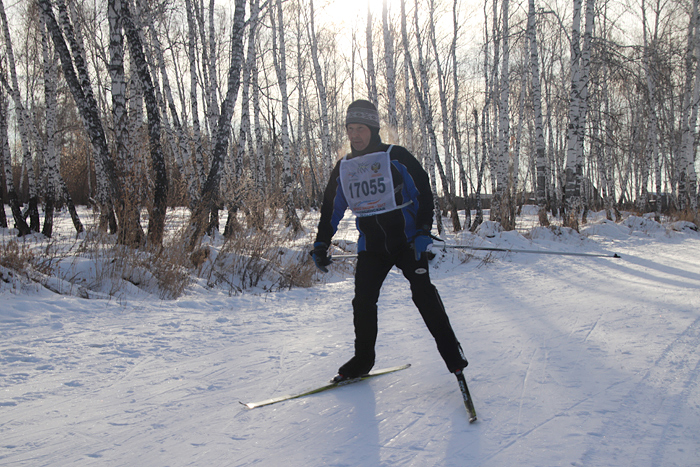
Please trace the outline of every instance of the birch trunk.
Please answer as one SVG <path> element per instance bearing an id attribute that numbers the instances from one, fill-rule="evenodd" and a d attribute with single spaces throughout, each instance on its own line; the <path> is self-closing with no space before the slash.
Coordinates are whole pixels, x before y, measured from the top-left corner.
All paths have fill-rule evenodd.
<path id="1" fill-rule="evenodd" d="M 273 21 L 273 52 L 274 64 L 280 89 L 282 109 L 281 120 L 281 134 L 283 157 L 283 164 L 282 183 L 285 206 L 285 220 L 286 226 L 291 227 L 294 232 L 301 231 L 301 224 L 295 210 L 293 195 L 294 195 L 294 177 L 292 171 L 289 130 L 289 101 L 287 87 L 286 58 L 285 36 L 284 31 L 285 27 L 282 0 L 276 0 L 276 13 L 277 17 L 276 26 Z"/>
<path id="2" fill-rule="evenodd" d="M 203 157 L 203 151 L 201 135 L 201 130 L 199 118 L 197 86 L 198 88 L 198 79 L 196 61 L 196 30 L 197 28 L 194 15 L 193 5 L 191 0 L 185 0 L 187 14 L 188 32 L 188 52 L 190 75 L 190 108 L 192 124 L 192 137 L 194 140 L 194 160 L 195 172 L 198 178 L 200 190 L 203 189 L 205 182 L 205 169 Z"/>
<path id="3" fill-rule="evenodd" d="M 426 170 L 430 176 L 431 184 L 431 189 L 433 193 L 435 219 L 439 235 L 443 233 L 442 215 L 437 194 L 435 175 L 435 168 L 437 156 L 436 139 L 432 121 L 432 114 L 429 108 L 428 95 L 428 85 L 427 70 L 423 60 L 422 51 L 422 46 L 418 21 L 418 0 L 416 0 L 414 20 L 416 28 L 415 34 L 417 43 L 418 60 L 418 64 L 420 75 L 420 82 L 419 84 L 409 51 L 409 44 L 408 37 L 405 25 L 405 8 L 402 0 L 402 25 L 403 43 L 415 91 L 415 96 L 418 101 L 424 125 L 423 128 L 428 133 L 428 139 L 424 138 L 424 145 L 428 144 L 428 155 L 426 163 Z"/>
<path id="4" fill-rule="evenodd" d="M 55 56 L 49 47 L 47 32 L 43 21 L 41 21 L 41 33 L 42 55 L 44 70 L 44 89 L 46 124 L 46 143 L 44 147 L 44 158 L 46 171 L 45 208 L 44 224 L 42 230 L 44 236 L 51 238 L 53 230 L 53 222 L 55 202 L 58 197 L 58 190 L 60 186 L 60 178 L 58 158 L 55 142 L 56 126 L 56 111 L 57 107 L 56 98 L 56 85 L 58 78 Z"/>
<path id="5" fill-rule="evenodd" d="M 462 153 L 461 136 L 459 130 L 458 118 L 459 96 L 459 85 L 456 48 L 457 50 L 458 28 L 458 16 L 457 12 L 458 6 L 457 0 L 453 1 L 453 38 L 451 46 L 452 68 L 452 73 L 454 93 L 452 104 L 451 120 L 452 124 L 451 129 L 455 147 L 455 158 L 457 162 L 459 170 L 459 177 L 465 204 L 465 229 L 469 228 L 471 224 L 471 207 L 469 201 L 468 187 L 466 173 L 464 166 Z M 468 136 L 467 138 L 467 144 L 469 144 Z"/>
<path id="6" fill-rule="evenodd" d="M 650 120 L 648 130 L 647 144 L 648 156 L 651 161 L 654 172 L 656 200 L 655 205 L 656 220 L 660 223 L 661 209 L 661 173 L 660 154 L 658 136 L 659 128 L 657 108 L 657 103 L 656 80 L 651 70 L 651 59 L 652 49 L 656 47 L 657 41 L 659 18 L 658 9 L 655 16 L 653 37 L 651 46 L 649 43 L 647 31 L 647 21 L 645 0 L 642 0 L 641 9 L 642 9 L 643 43 L 643 66 L 647 88 L 647 103 L 649 110 Z"/>
<path id="7" fill-rule="evenodd" d="M 209 173 L 203 188 L 200 202 L 193 212 L 191 221 L 192 229 L 188 248 L 191 252 L 199 242 L 208 225 L 206 225 L 209 213 L 217 207 L 219 186 L 222 174 L 221 167 L 228 150 L 229 138 L 231 131 L 231 121 L 240 85 L 241 71 L 243 56 L 243 43 L 245 0 L 235 0 L 235 6 L 231 37 L 231 60 L 228 72 L 228 83 L 227 92 L 220 108 L 221 112 L 216 127 L 213 150 Z"/>
<path id="8" fill-rule="evenodd" d="M 695 129 L 697 118 L 697 104 L 700 87 L 700 77 L 696 54 L 700 47 L 700 35 L 697 30 L 700 22 L 700 16 L 699 0 L 694 0 L 692 14 L 689 27 L 685 60 L 685 79 L 683 103 L 681 122 L 682 140 L 678 172 L 679 172 L 678 187 L 679 208 L 683 211 L 695 211 L 697 207 L 697 177 L 694 166 L 695 158 Z"/>
<path id="9" fill-rule="evenodd" d="M 513 205 L 514 201 L 511 196 L 510 188 L 513 184 L 509 176 L 510 144 L 510 128 L 509 103 L 510 91 L 509 68 L 509 0 L 503 0 L 502 6 L 503 26 L 502 34 L 503 52 L 500 87 L 498 148 L 496 164 L 496 192 L 494 196 L 497 205 L 491 210 L 493 220 L 499 222 L 505 230 L 513 230 L 515 226 L 514 212 Z"/>
<path id="10" fill-rule="evenodd" d="M 397 132 L 398 124 L 396 96 L 394 40 L 390 27 L 390 22 L 388 16 L 388 0 L 383 0 L 382 16 L 384 45 L 384 59 L 386 71 L 386 80 L 388 104 L 388 120 L 387 125 L 390 132 Z"/>
<path id="11" fill-rule="evenodd" d="M 536 31 L 536 15 L 535 0 L 529 0 L 529 5 L 527 31 L 530 49 L 530 69 L 532 80 L 532 101 L 534 117 L 535 133 L 535 146 L 536 150 L 535 163 L 536 168 L 535 177 L 535 196 L 538 209 L 538 215 L 540 226 L 549 226 L 549 221 L 547 216 L 546 197 L 546 172 L 547 162 L 545 154 L 545 144 L 543 126 L 541 88 L 540 78 L 538 45 Z"/>
<path id="12" fill-rule="evenodd" d="M 410 72 L 409 68 L 410 56 L 410 52 L 407 46 L 403 46 L 404 62 L 403 70 L 404 74 L 404 100 L 405 112 L 403 125 L 404 127 L 404 134 L 405 144 L 409 151 L 415 153 L 414 127 L 412 97 Z M 402 33 L 402 37 L 407 37 L 405 15 L 405 0 L 401 0 L 401 10 L 402 22 L 401 27 Z"/>
<path id="13" fill-rule="evenodd" d="M 10 148 L 8 136 L 8 103 L 4 92 L 0 89 L 0 151 L 3 155 L 3 167 L 9 203 L 14 220 L 15 226 L 18 230 L 19 236 L 29 235 L 31 232 L 21 212 L 21 207 L 17 193 L 15 189 Z"/>
<path id="14" fill-rule="evenodd" d="M 112 112 L 114 132 L 114 139 L 119 181 L 124 190 L 124 198 L 115 204 L 119 216 L 122 220 L 118 234 L 118 243 L 134 247 L 141 245 L 144 236 L 140 223 L 140 216 L 137 190 L 138 179 L 134 171 L 133 151 L 131 150 L 127 108 L 127 88 L 123 62 L 124 54 L 121 13 L 123 0 L 109 0 L 107 5 L 110 36 L 110 62 L 108 68 L 111 80 L 112 96 Z"/>
<path id="15" fill-rule="evenodd" d="M 161 45 L 152 20 L 148 20 L 148 25 L 161 76 L 164 98 L 175 128 L 174 135 L 167 119 L 167 114 L 163 111 L 163 121 L 166 127 L 166 131 L 169 135 L 171 139 L 176 139 L 173 150 L 175 157 L 176 164 L 186 183 L 190 209 L 194 209 L 199 200 L 199 187 L 198 178 L 195 174 L 191 164 L 192 158 L 188 138 L 182 125 L 172 93 Z"/>
<path id="16" fill-rule="evenodd" d="M 158 105 L 150 72 L 145 57 L 139 31 L 131 16 L 128 0 L 124 0 L 121 6 L 121 11 L 124 29 L 129 45 L 130 54 L 138 73 L 138 76 L 145 101 L 148 121 L 149 141 L 152 170 L 154 174 L 154 181 L 153 204 L 150 210 L 148 229 L 148 241 L 151 248 L 158 248 L 162 246 L 164 232 L 167 201 L 168 181 L 164 157 L 160 140 L 161 126 Z"/>
<path id="17" fill-rule="evenodd" d="M 28 212 L 30 219 L 29 230 L 37 233 L 39 229 L 38 196 L 34 171 L 34 163 L 29 138 L 29 116 L 22 101 L 17 75 L 14 53 L 6 15 L 4 5 L 0 0 L 0 20 L 2 21 L 3 35 L 5 42 L 5 48 L 7 64 L 10 74 L 11 84 L 3 81 L 14 103 L 15 108 L 24 164 L 26 165 L 29 185 L 29 193 Z M 20 229 L 20 234 L 23 235 L 23 229 Z"/>
<path id="18" fill-rule="evenodd" d="M 51 12 L 51 17 L 47 19 L 48 27 L 60 56 L 65 78 L 80 112 L 93 147 L 93 156 L 96 178 L 95 197 L 100 209 L 100 219 L 99 226 L 100 230 L 106 230 L 108 226 L 111 233 L 117 233 L 118 225 L 114 215 L 113 203 L 122 198 L 121 186 L 117 182 L 114 164 L 110 156 L 105 134 L 99 114 L 97 102 L 94 95 L 86 61 L 86 55 L 79 30 L 73 26 L 64 0 L 56 0 L 61 28 L 55 20 L 50 0 L 40 0 L 44 13 Z M 69 84 L 74 80 L 67 76 L 72 72 L 75 77 L 74 85 Z M 57 26 L 55 30 L 52 25 L 55 21 Z M 65 39 L 60 34 L 62 28 Z M 71 47 L 69 52 L 65 42 Z"/>
<path id="19" fill-rule="evenodd" d="M 333 157 L 331 153 L 327 92 L 318 55 L 318 39 L 315 31 L 314 18 L 314 7 L 313 0 L 309 0 L 310 10 L 310 35 L 311 49 L 316 87 L 318 91 L 321 120 L 321 139 L 322 151 L 321 158 L 324 169 L 324 179 L 329 176 L 334 164 Z"/>
<path id="20" fill-rule="evenodd" d="M 367 15 L 366 36 L 367 64 L 366 80 L 368 91 L 369 99 L 378 109 L 378 94 L 376 80 L 376 75 L 374 63 L 373 48 L 372 19 L 371 8 L 370 10 L 371 0 L 368 3 Z"/>
<path id="21" fill-rule="evenodd" d="M 588 73 L 590 60 L 590 44 L 593 25 L 594 1 L 586 0 L 586 22 L 584 36 L 584 50 L 582 51 L 580 45 L 581 0 L 574 0 L 574 19 L 572 28 L 571 63 L 571 86 L 569 120 L 567 139 L 566 186 L 566 213 L 564 225 L 579 231 L 579 218 L 583 209 L 582 188 L 585 121 L 587 106 Z"/>
<path id="22" fill-rule="evenodd" d="M 96 196 L 100 205 L 102 219 L 111 218 L 112 208 L 112 202 L 116 199 L 121 199 L 121 190 L 116 181 L 114 165 L 110 157 L 104 129 L 98 113 L 98 107 L 92 92 L 83 55 L 73 36 L 70 24 L 66 24 L 66 35 L 74 51 L 73 57 L 64 39 L 63 34 L 54 15 L 50 0 L 39 0 L 39 4 L 45 17 L 46 23 L 61 61 L 64 77 L 69 87 L 92 145 L 98 184 Z M 79 70 L 76 74 L 73 61 L 75 61 L 75 67 Z M 113 232 L 116 226 L 112 225 Z"/>
<path id="23" fill-rule="evenodd" d="M 443 144 L 445 163 L 445 167 L 444 174 L 438 155 L 436 161 L 441 175 L 443 190 L 447 206 L 450 212 L 453 225 L 453 231 L 457 232 L 462 230 L 461 224 L 455 199 L 455 188 L 454 177 L 452 171 L 452 164 L 450 136 L 450 129 L 448 111 L 449 107 L 447 101 L 445 79 L 439 58 L 440 54 L 437 47 L 437 43 L 434 14 L 435 7 L 434 0 L 430 0 L 430 39 L 435 57 L 439 96 L 441 105 L 442 127 Z"/>
<path id="24" fill-rule="evenodd" d="M 249 36 L 249 41 L 254 43 L 248 52 L 253 54 L 249 58 L 251 66 L 249 71 L 250 75 L 252 90 L 253 123 L 255 138 L 255 145 L 253 145 L 253 141 L 249 139 L 249 153 L 253 156 L 255 171 L 254 177 L 258 202 L 256 221 L 262 228 L 265 210 L 266 190 L 267 185 L 266 180 L 266 154 L 263 149 L 263 140 L 262 127 L 260 117 L 261 110 L 260 105 L 260 91 L 258 83 L 258 77 L 257 56 L 254 37 L 257 37 L 257 28 L 259 20 L 259 13 L 260 9 L 258 0 L 250 0 L 250 9 L 251 15 L 250 26 L 252 31 Z"/>

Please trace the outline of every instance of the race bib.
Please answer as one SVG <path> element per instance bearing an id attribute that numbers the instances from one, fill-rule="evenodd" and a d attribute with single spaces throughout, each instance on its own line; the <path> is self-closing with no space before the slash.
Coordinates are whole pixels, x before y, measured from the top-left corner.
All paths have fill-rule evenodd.
<path id="1" fill-rule="evenodd" d="M 340 166 L 340 176 L 343 192 L 350 208 L 357 217 L 374 215 L 394 210 L 401 206 L 396 205 L 394 185 L 391 173 L 390 148 L 385 152 L 379 152 L 348 159 L 342 159 Z"/>

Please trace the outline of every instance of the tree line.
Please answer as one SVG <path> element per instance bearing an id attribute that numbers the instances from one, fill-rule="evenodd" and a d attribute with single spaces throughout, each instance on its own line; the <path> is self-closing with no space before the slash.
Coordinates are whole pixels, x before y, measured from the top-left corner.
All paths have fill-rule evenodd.
<path id="1" fill-rule="evenodd" d="M 12 4 L 10 19 L 0 0 L 0 157 L 3 187 L 0 226 L 15 225 L 20 236 L 40 231 L 50 238 L 56 206 L 69 208 L 77 231 L 84 229 L 73 203 L 91 204 L 100 215 L 100 229 L 116 234 L 119 244 L 162 246 L 168 206 L 187 206 L 191 211 L 188 246 L 193 249 L 203 235 L 219 229 L 219 211 L 229 210 L 224 235 L 234 235 L 244 225 L 260 229 L 271 209 L 283 212 L 286 225 L 294 232 L 301 229 L 298 211 L 318 208 L 331 167 L 347 149 L 344 137 L 344 110 L 354 98 L 367 98 L 380 108 L 383 138 L 406 147 L 421 159 L 432 179 L 439 233 L 445 213 L 455 231 L 479 226 L 487 199 L 491 219 L 513 230 L 518 207 L 527 201 L 538 205 L 541 226 L 555 216 L 566 226 L 578 229 L 590 209 L 604 209 L 612 220 L 623 206 L 660 216 L 666 212 L 698 223 L 697 122 L 700 93 L 700 0 L 642 1 L 634 5 L 609 0 L 573 0 L 566 2 L 491 0 L 473 10 L 458 0 L 402 0 L 375 8 L 370 1 L 350 26 L 337 27 L 328 5 L 312 0 L 234 0 L 230 3 L 200 0 L 29 0 Z M 147 229 L 142 229 L 142 210 L 148 213 Z"/>

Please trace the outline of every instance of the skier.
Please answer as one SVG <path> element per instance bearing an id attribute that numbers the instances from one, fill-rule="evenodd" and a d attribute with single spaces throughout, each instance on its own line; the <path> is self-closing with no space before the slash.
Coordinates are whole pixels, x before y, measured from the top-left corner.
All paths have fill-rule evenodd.
<path id="1" fill-rule="evenodd" d="M 311 254 L 317 268 L 326 273 L 332 260 L 328 255 L 328 247 L 348 206 L 354 212 L 359 233 L 357 261 L 355 275 L 355 296 L 352 301 L 355 336 L 355 354 L 348 362 L 341 366 L 334 380 L 338 382 L 367 374 L 374 365 L 377 330 L 377 304 L 381 286 L 391 268 L 397 266 L 410 283 L 412 298 L 436 342 L 438 350 L 449 371 L 463 379 L 462 371 L 468 364 L 452 328 L 440 297 L 429 276 L 427 252 L 432 244 L 430 233 L 433 221 L 433 198 L 428 175 L 414 156 L 406 148 L 382 143 L 379 133 L 380 123 L 377 108 L 368 100 L 357 100 L 348 107 L 346 117 L 346 129 L 352 152 L 339 160 L 332 171 L 325 191 L 314 249 Z"/>

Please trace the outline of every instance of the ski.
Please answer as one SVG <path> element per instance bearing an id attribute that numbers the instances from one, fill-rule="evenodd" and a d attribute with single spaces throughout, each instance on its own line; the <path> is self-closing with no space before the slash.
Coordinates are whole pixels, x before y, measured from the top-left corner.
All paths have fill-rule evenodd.
<path id="1" fill-rule="evenodd" d="M 477 415 L 473 403 L 472 399 L 469 392 L 467 384 L 462 371 L 457 371 L 456 375 L 463 398 L 465 406 L 469 414 L 469 423 L 474 423 L 477 419 Z"/>
<path id="2" fill-rule="evenodd" d="M 409 368 L 411 364 L 402 365 L 371 371 L 367 374 L 357 378 L 345 380 L 338 382 L 332 382 L 329 384 L 300 393 L 280 396 L 257 402 L 246 403 L 240 402 L 243 405 L 249 409 L 252 409 L 273 404 L 280 402 L 299 398 L 323 392 L 334 388 L 343 386 L 385 374 L 391 373 Z"/>

